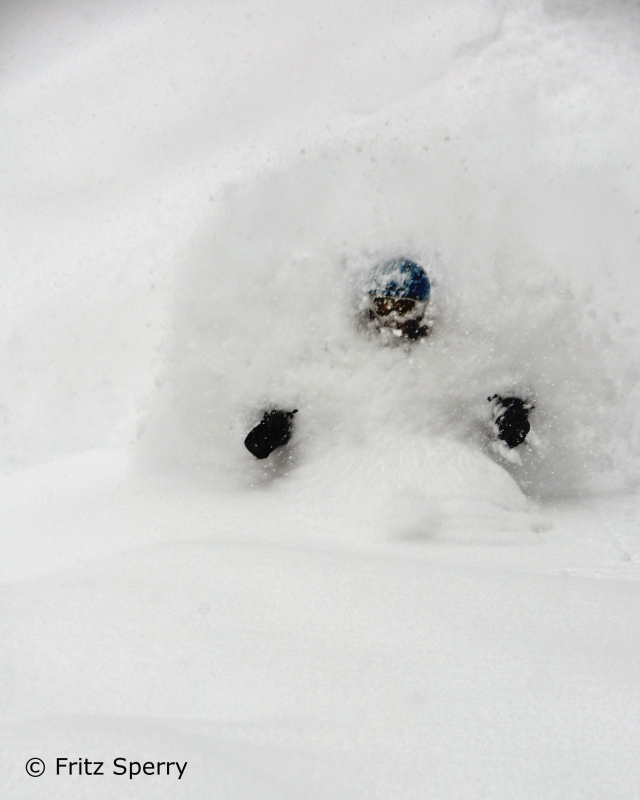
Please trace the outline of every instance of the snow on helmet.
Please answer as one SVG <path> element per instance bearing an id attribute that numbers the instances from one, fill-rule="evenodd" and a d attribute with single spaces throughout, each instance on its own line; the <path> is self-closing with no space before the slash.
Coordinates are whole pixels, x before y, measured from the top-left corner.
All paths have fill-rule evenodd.
<path id="1" fill-rule="evenodd" d="M 368 289 L 368 294 L 379 297 L 385 297 L 406 298 L 426 303 L 430 296 L 430 282 L 424 269 L 416 263 L 408 259 L 394 259 L 377 266 L 371 277 Z"/>

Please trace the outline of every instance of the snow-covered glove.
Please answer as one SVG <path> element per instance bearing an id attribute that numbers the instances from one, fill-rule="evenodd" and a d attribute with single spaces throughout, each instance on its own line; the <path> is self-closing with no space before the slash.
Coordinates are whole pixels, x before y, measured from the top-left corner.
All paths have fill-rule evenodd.
<path id="1" fill-rule="evenodd" d="M 261 422 L 250 431 L 244 442 L 247 449 L 258 459 L 265 459 L 277 448 L 287 443 L 291 439 L 293 418 L 298 409 L 292 411 L 274 410 L 266 411 Z"/>

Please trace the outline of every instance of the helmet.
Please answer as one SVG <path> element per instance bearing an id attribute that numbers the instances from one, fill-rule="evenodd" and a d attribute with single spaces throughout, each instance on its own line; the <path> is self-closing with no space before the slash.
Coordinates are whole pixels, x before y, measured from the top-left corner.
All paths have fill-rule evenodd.
<path id="1" fill-rule="evenodd" d="M 377 297 L 405 298 L 424 303 L 428 302 L 430 295 L 430 282 L 424 269 L 416 263 L 408 259 L 393 259 L 378 266 L 374 271 L 371 277 L 368 288 L 368 294 Z"/>

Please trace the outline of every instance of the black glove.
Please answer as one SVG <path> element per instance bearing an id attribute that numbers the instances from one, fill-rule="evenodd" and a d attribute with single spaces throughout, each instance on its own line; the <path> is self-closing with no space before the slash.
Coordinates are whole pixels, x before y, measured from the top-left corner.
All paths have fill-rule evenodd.
<path id="1" fill-rule="evenodd" d="M 530 430 L 530 424 L 528 418 L 530 412 L 535 407 L 518 397 L 508 397 L 504 398 L 496 395 L 487 399 L 495 402 L 494 415 L 497 437 L 506 443 L 509 448 L 515 448 L 524 442 Z"/>
<path id="2" fill-rule="evenodd" d="M 250 431 L 244 442 L 247 449 L 258 459 L 265 459 L 277 448 L 287 443 L 291 437 L 293 416 L 297 413 L 297 409 L 292 411 L 273 410 L 265 412 L 262 421 Z"/>

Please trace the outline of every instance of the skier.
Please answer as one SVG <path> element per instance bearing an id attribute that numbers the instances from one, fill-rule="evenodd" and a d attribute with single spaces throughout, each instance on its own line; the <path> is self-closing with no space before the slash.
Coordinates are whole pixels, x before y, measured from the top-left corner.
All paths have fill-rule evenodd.
<path id="1" fill-rule="evenodd" d="M 425 317 L 430 298 L 431 286 L 425 270 L 417 263 L 404 257 L 384 262 L 374 269 L 369 281 L 362 308 L 363 323 L 379 333 L 385 342 L 416 341 L 428 335 L 430 328 Z M 530 430 L 528 416 L 533 407 L 529 402 L 517 397 L 501 397 L 496 394 L 487 399 L 492 402 L 494 451 L 512 463 L 519 463 L 519 456 L 512 451 L 524 442 Z M 293 419 L 297 411 L 270 409 L 265 411 L 261 422 L 249 432 L 245 440 L 245 446 L 258 459 L 267 458 L 275 449 L 288 443 L 292 435 Z"/>

